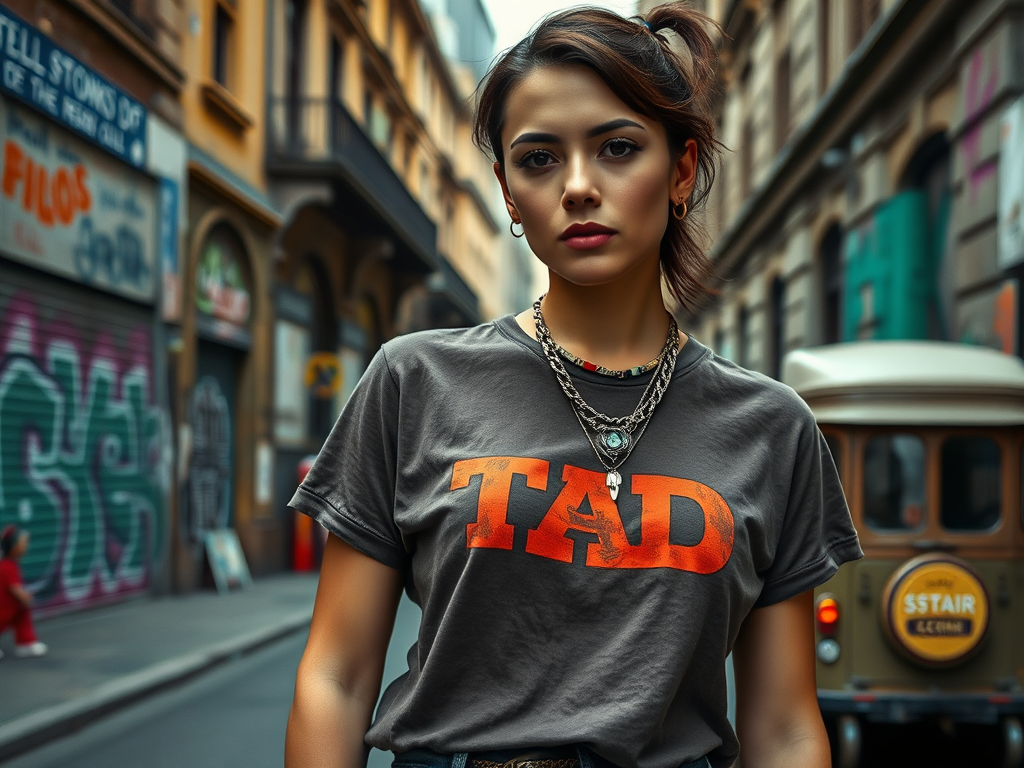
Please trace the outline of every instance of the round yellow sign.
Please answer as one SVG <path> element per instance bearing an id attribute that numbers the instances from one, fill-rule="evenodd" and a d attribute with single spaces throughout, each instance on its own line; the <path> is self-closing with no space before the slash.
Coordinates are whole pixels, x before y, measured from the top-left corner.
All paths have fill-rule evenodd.
<path id="1" fill-rule="evenodd" d="M 927 554 L 907 561 L 893 575 L 886 586 L 882 603 L 884 625 L 890 639 L 897 648 L 919 663 L 936 666 L 952 665 L 964 660 L 979 646 L 987 631 L 989 618 L 989 601 L 983 582 L 970 565 L 959 558 L 942 554 Z"/>
<path id="2" fill-rule="evenodd" d="M 330 399 L 340 390 L 343 378 L 343 370 L 338 355 L 328 352 L 317 352 L 312 355 L 307 362 L 305 374 L 305 383 L 315 397 L 319 399 Z"/>

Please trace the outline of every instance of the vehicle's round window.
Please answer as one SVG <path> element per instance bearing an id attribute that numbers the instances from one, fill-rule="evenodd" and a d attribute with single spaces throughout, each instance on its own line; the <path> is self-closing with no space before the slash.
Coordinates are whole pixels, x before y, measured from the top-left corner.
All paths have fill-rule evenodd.
<path id="1" fill-rule="evenodd" d="M 998 444 L 992 438 L 977 436 L 949 437 L 942 446 L 942 482 L 941 519 L 943 527 L 949 530 L 988 530 L 997 525 L 1000 519 L 1002 498 L 1001 487 L 1001 452 Z"/>
<path id="2" fill-rule="evenodd" d="M 907 531 L 921 529 L 926 523 L 925 489 L 925 451 L 923 443 L 917 436 L 908 434 L 889 434 L 872 437 L 865 446 L 863 468 L 863 514 L 865 522 L 872 528 L 885 531 Z"/>

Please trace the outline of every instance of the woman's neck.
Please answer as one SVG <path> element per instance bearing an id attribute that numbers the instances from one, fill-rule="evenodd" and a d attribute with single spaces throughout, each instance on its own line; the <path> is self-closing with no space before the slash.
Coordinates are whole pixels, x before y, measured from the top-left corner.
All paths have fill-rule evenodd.
<path id="1" fill-rule="evenodd" d="M 626 284 L 622 281 L 598 286 L 581 286 L 569 283 L 553 273 L 550 277 L 550 288 L 542 302 L 543 317 L 556 343 L 584 360 L 615 370 L 625 369 L 646 363 L 662 352 L 669 326 L 669 317 L 664 305 L 659 280 Z M 532 309 L 520 314 L 516 319 L 525 332 L 536 338 L 535 326 Z"/>

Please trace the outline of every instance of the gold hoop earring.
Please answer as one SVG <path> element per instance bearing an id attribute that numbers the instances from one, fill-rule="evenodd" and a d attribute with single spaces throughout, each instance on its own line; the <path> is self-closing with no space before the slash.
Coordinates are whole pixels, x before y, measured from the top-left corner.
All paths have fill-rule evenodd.
<path id="1" fill-rule="evenodd" d="M 686 218 L 688 210 L 686 201 L 681 201 L 671 206 L 673 216 L 678 220 L 682 220 Z M 682 212 L 680 213 L 680 208 L 681 206 Z"/>
<path id="2" fill-rule="evenodd" d="M 521 238 L 525 233 L 525 227 L 522 233 L 516 234 L 513 228 L 516 223 L 522 223 L 515 220 L 510 221 L 509 230 L 513 237 L 517 238 Z"/>

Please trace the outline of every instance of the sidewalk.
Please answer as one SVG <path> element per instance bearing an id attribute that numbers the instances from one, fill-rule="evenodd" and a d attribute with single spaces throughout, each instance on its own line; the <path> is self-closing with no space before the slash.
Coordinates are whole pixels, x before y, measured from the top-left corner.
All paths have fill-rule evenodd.
<path id="1" fill-rule="evenodd" d="M 309 624 L 317 582 L 317 574 L 282 574 L 255 580 L 251 586 L 222 596 L 210 591 L 155 598 L 143 598 L 113 606 L 55 617 L 37 623 L 38 634 L 51 650 L 45 658 L 24 660 L 12 658 L 13 640 L 9 632 L 0 639 L 0 646 L 8 655 L 0 664 L 0 762 L 75 729 L 106 713 L 290 633 L 304 630 Z"/>

